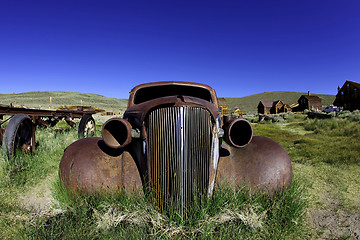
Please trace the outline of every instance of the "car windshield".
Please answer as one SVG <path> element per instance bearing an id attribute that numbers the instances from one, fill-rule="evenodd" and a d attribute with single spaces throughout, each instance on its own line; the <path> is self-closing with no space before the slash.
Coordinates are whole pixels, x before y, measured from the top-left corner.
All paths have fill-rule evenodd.
<path id="1" fill-rule="evenodd" d="M 212 102 L 211 94 L 207 89 L 200 87 L 195 86 L 191 86 L 177 85 L 172 84 L 170 85 L 150 86 L 139 89 L 135 94 L 134 99 L 134 104 L 138 104 L 141 103 L 158 98 L 162 97 L 175 96 L 190 96 L 199 98 L 207 101 Z"/>

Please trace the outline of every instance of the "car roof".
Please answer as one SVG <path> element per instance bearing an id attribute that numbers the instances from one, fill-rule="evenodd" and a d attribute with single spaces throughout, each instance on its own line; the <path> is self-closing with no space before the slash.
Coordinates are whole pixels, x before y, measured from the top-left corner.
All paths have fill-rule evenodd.
<path id="1" fill-rule="evenodd" d="M 192 82 L 178 81 L 162 81 L 158 82 L 151 82 L 138 85 L 133 88 L 130 93 L 129 100 L 129 106 L 132 105 L 136 104 L 136 94 L 139 90 L 141 93 L 142 89 L 150 88 L 148 89 L 159 87 L 172 86 L 187 87 L 199 88 L 208 91 L 210 96 L 211 96 L 211 102 L 217 104 L 217 99 L 216 94 L 214 89 L 209 86 L 205 84 Z"/>

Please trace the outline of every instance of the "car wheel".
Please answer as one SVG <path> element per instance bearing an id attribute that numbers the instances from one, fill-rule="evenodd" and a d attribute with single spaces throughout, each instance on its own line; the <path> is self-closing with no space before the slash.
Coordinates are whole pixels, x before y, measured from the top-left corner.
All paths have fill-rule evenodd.
<path id="1" fill-rule="evenodd" d="M 25 114 L 20 113 L 13 116 L 9 122 L 6 128 L 4 133 L 3 138 L 2 148 L 4 157 L 11 159 L 16 156 L 16 151 L 21 150 L 25 152 L 33 152 L 35 145 L 35 130 L 34 125 L 31 120 L 30 117 Z"/>
<path id="2" fill-rule="evenodd" d="M 78 137 L 81 138 L 90 137 L 95 135 L 96 127 L 95 121 L 91 115 L 87 114 L 82 117 L 78 128 Z"/>

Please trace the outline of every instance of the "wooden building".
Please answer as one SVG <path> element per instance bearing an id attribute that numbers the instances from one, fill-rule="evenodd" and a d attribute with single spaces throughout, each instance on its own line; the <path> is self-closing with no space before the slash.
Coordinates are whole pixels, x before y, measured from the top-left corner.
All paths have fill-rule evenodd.
<path id="1" fill-rule="evenodd" d="M 285 104 L 280 108 L 280 112 L 284 113 L 291 112 L 292 111 L 291 107 L 287 104 Z"/>
<path id="2" fill-rule="evenodd" d="M 237 114 L 235 115 L 242 117 L 243 116 L 243 112 L 238 108 L 234 110 L 236 111 L 233 112 L 233 114 Z"/>
<path id="3" fill-rule="evenodd" d="M 258 113 L 261 114 L 276 114 L 291 111 L 291 110 L 288 105 L 284 104 L 281 100 L 278 100 L 273 102 L 269 101 L 260 101 L 258 105 Z"/>
<path id="4" fill-rule="evenodd" d="M 281 109 L 283 108 L 284 104 L 282 101 L 278 100 L 276 101 L 275 102 L 274 100 L 273 105 L 270 111 L 271 114 L 276 114 L 281 113 Z"/>
<path id="5" fill-rule="evenodd" d="M 358 109 L 360 109 L 360 84 L 355 82 L 349 81 L 347 80 L 341 88 L 339 86 L 338 91 L 338 92 L 334 101 L 334 105 L 339 107 L 343 107 L 343 110 L 348 110 L 352 111 Z"/>
<path id="6" fill-rule="evenodd" d="M 227 116 L 229 114 L 227 101 L 226 100 L 225 98 L 218 98 L 219 109 L 220 111 L 221 116 Z"/>
<path id="7" fill-rule="evenodd" d="M 258 108 L 258 113 L 261 114 L 270 114 L 271 109 L 273 105 L 273 102 L 267 101 L 260 101 L 257 108 Z"/>
<path id="8" fill-rule="evenodd" d="M 298 105 L 294 108 L 291 110 L 295 112 L 300 112 L 305 110 L 314 111 L 321 111 L 322 106 L 322 102 L 320 98 L 318 96 L 310 94 L 310 92 L 309 91 L 307 95 L 301 95 L 299 99 L 298 100 Z"/>

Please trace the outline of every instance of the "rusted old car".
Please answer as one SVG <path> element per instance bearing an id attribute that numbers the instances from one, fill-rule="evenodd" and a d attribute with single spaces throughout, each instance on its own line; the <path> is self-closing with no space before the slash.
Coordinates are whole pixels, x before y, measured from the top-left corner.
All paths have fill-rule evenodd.
<path id="1" fill-rule="evenodd" d="M 204 84 L 184 82 L 157 82 L 139 85 L 131 90 L 127 109 L 122 118 L 112 118 L 103 125 L 102 132 L 102 138 L 96 137 L 80 139 L 69 146 L 65 151 L 60 164 L 60 178 L 66 188 L 74 192 L 84 191 L 90 193 L 106 190 L 113 191 L 124 189 L 131 192 L 138 189 L 142 189 L 146 192 L 150 192 L 161 210 L 169 203 L 175 203 L 184 209 L 196 199 L 201 196 L 211 196 L 215 187 L 226 181 L 235 186 L 242 186 L 246 185 L 254 189 L 259 189 L 272 194 L 285 188 L 291 183 L 292 175 L 292 169 L 289 157 L 285 150 L 276 142 L 266 137 L 254 136 L 251 124 L 244 119 L 220 115 L 218 103 L 215 91 L 210 87 Z"/>

